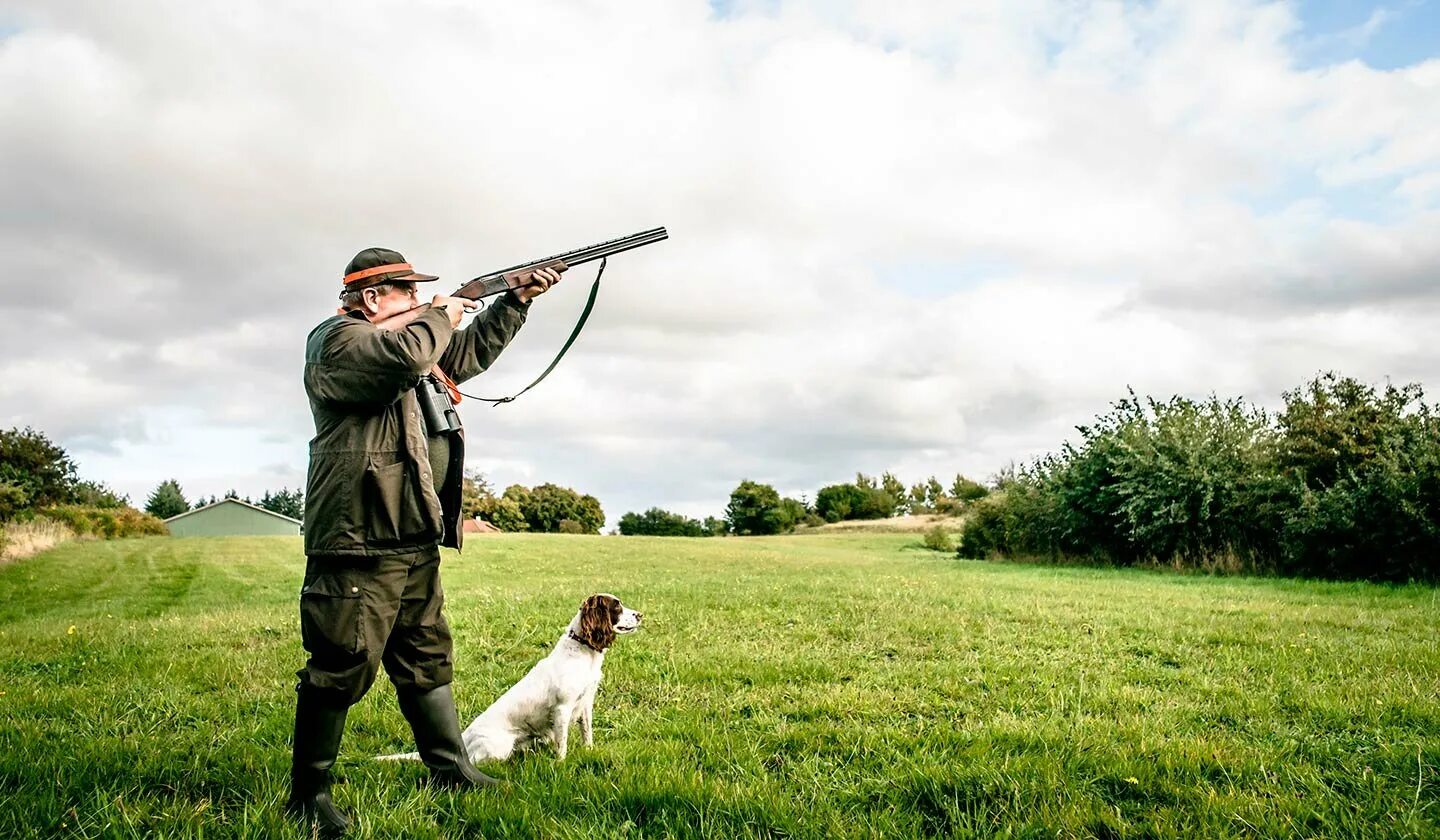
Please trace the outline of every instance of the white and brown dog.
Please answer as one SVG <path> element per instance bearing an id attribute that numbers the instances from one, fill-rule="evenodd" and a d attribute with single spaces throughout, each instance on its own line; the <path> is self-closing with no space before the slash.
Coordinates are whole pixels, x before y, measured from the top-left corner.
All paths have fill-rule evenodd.
<path id="1" fill-rule="evenodd" d="M 578 717 L 585 747 L 593 746 L 593 706 L 601 675 L 605 651 L 619 635 L 635 632 L 640 626 L 642 614 L 624 606 L 615 596 L 603 592 L 587 598 L 550 653 L 480 715 L 461 733 L 470 761 L 505 760 L 544 741 L 552 744 L 559 759 L 566 758 L 569 726 Z M 419 758 L 417 753 L 381 757 L 385 759 Z"/>

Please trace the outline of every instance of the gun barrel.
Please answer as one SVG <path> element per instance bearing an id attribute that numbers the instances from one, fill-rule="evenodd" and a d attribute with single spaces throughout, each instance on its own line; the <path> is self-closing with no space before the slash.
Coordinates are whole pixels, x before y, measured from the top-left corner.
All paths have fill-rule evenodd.
<path id="1" fill-rule="evenodd" d="M 664 226 L 606 241 L 578 249 L 537 260 L 519 264 L 475 278 L 475 280 L 485 280 L 496 277 L 537 264 L 562 260 L 567 267 L 577 265 L 664 240 L 668 238 L 668 234 Z"/>
<path id="2" fill-rule="evenodd" d="M 565 262 L 567 266 L 573 266 L 623 252 L 667 239 L 668 233 L 664 227 L 660 227 L 583 248 L 557 256 Z"/>

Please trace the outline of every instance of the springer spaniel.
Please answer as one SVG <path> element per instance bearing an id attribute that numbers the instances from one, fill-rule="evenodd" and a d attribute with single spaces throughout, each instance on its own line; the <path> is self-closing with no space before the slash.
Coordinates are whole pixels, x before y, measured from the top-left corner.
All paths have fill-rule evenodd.
<path id="1" fill-rule="evenodd" d="M 566 758 L 569 726 L 578 716 L 586 748 L 593 745 L 593 704 L 602 673 L 604 653 L 617 636 L 638 630 L 643 614 L 626 607 L 614 596 L 603 592 L 587 598 L 551 652 L 480 715 L 461 733 L 470 761 L 505 760 L 517 751 L 524 751 L 547 739 L 553 745 L 558 759 Z M 419 758 L 417 753 L 382 756 L 386 759 Z"/>

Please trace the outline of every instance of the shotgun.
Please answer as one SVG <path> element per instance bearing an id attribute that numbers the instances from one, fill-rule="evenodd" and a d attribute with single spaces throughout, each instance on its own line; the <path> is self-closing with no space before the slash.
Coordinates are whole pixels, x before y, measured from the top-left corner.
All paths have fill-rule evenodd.
<path id="1" fill-rule="evenodd" d="M 452 297 L 477 300 L 529 285 L 536 270 L 548 267 L 562 273 L 571 267 L 603 258 L 667 239 L 669 234 L 663 226 L 509 267 L 475 277 L 452 293 Z M 426 303 L 373 324 L 378 328 L 392 330 L 401 329 L 430 308 L 431 304 Z"/>

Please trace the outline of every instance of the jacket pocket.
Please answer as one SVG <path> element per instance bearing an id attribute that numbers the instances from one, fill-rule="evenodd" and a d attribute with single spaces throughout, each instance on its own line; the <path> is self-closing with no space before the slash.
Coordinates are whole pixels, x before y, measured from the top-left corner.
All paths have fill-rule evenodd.
<path id="1" fill-rule="evenodd" d="M 364 494 L 365 504 L 364 519 L 366 527 L 367 544 L 376 547 L 392 547 L 421 542 L 434 537 L 421 508 L 423 501 L 418 492 L 417 478 L 409 462 L 403 461 L 383 466 L 369 465 L 366 470 Z"/>
<path id="2" fill-rule="evenodd" d="M 319 573 L 306 581 L 301 591 L 300 604 L 302 639 L 305 649 L 321 659 L 329 660 L 338 655 L 355 654 L 361 650 L 360 624 L 364 577 L 358 574 L 348 574 L 339 570 Z"/>

